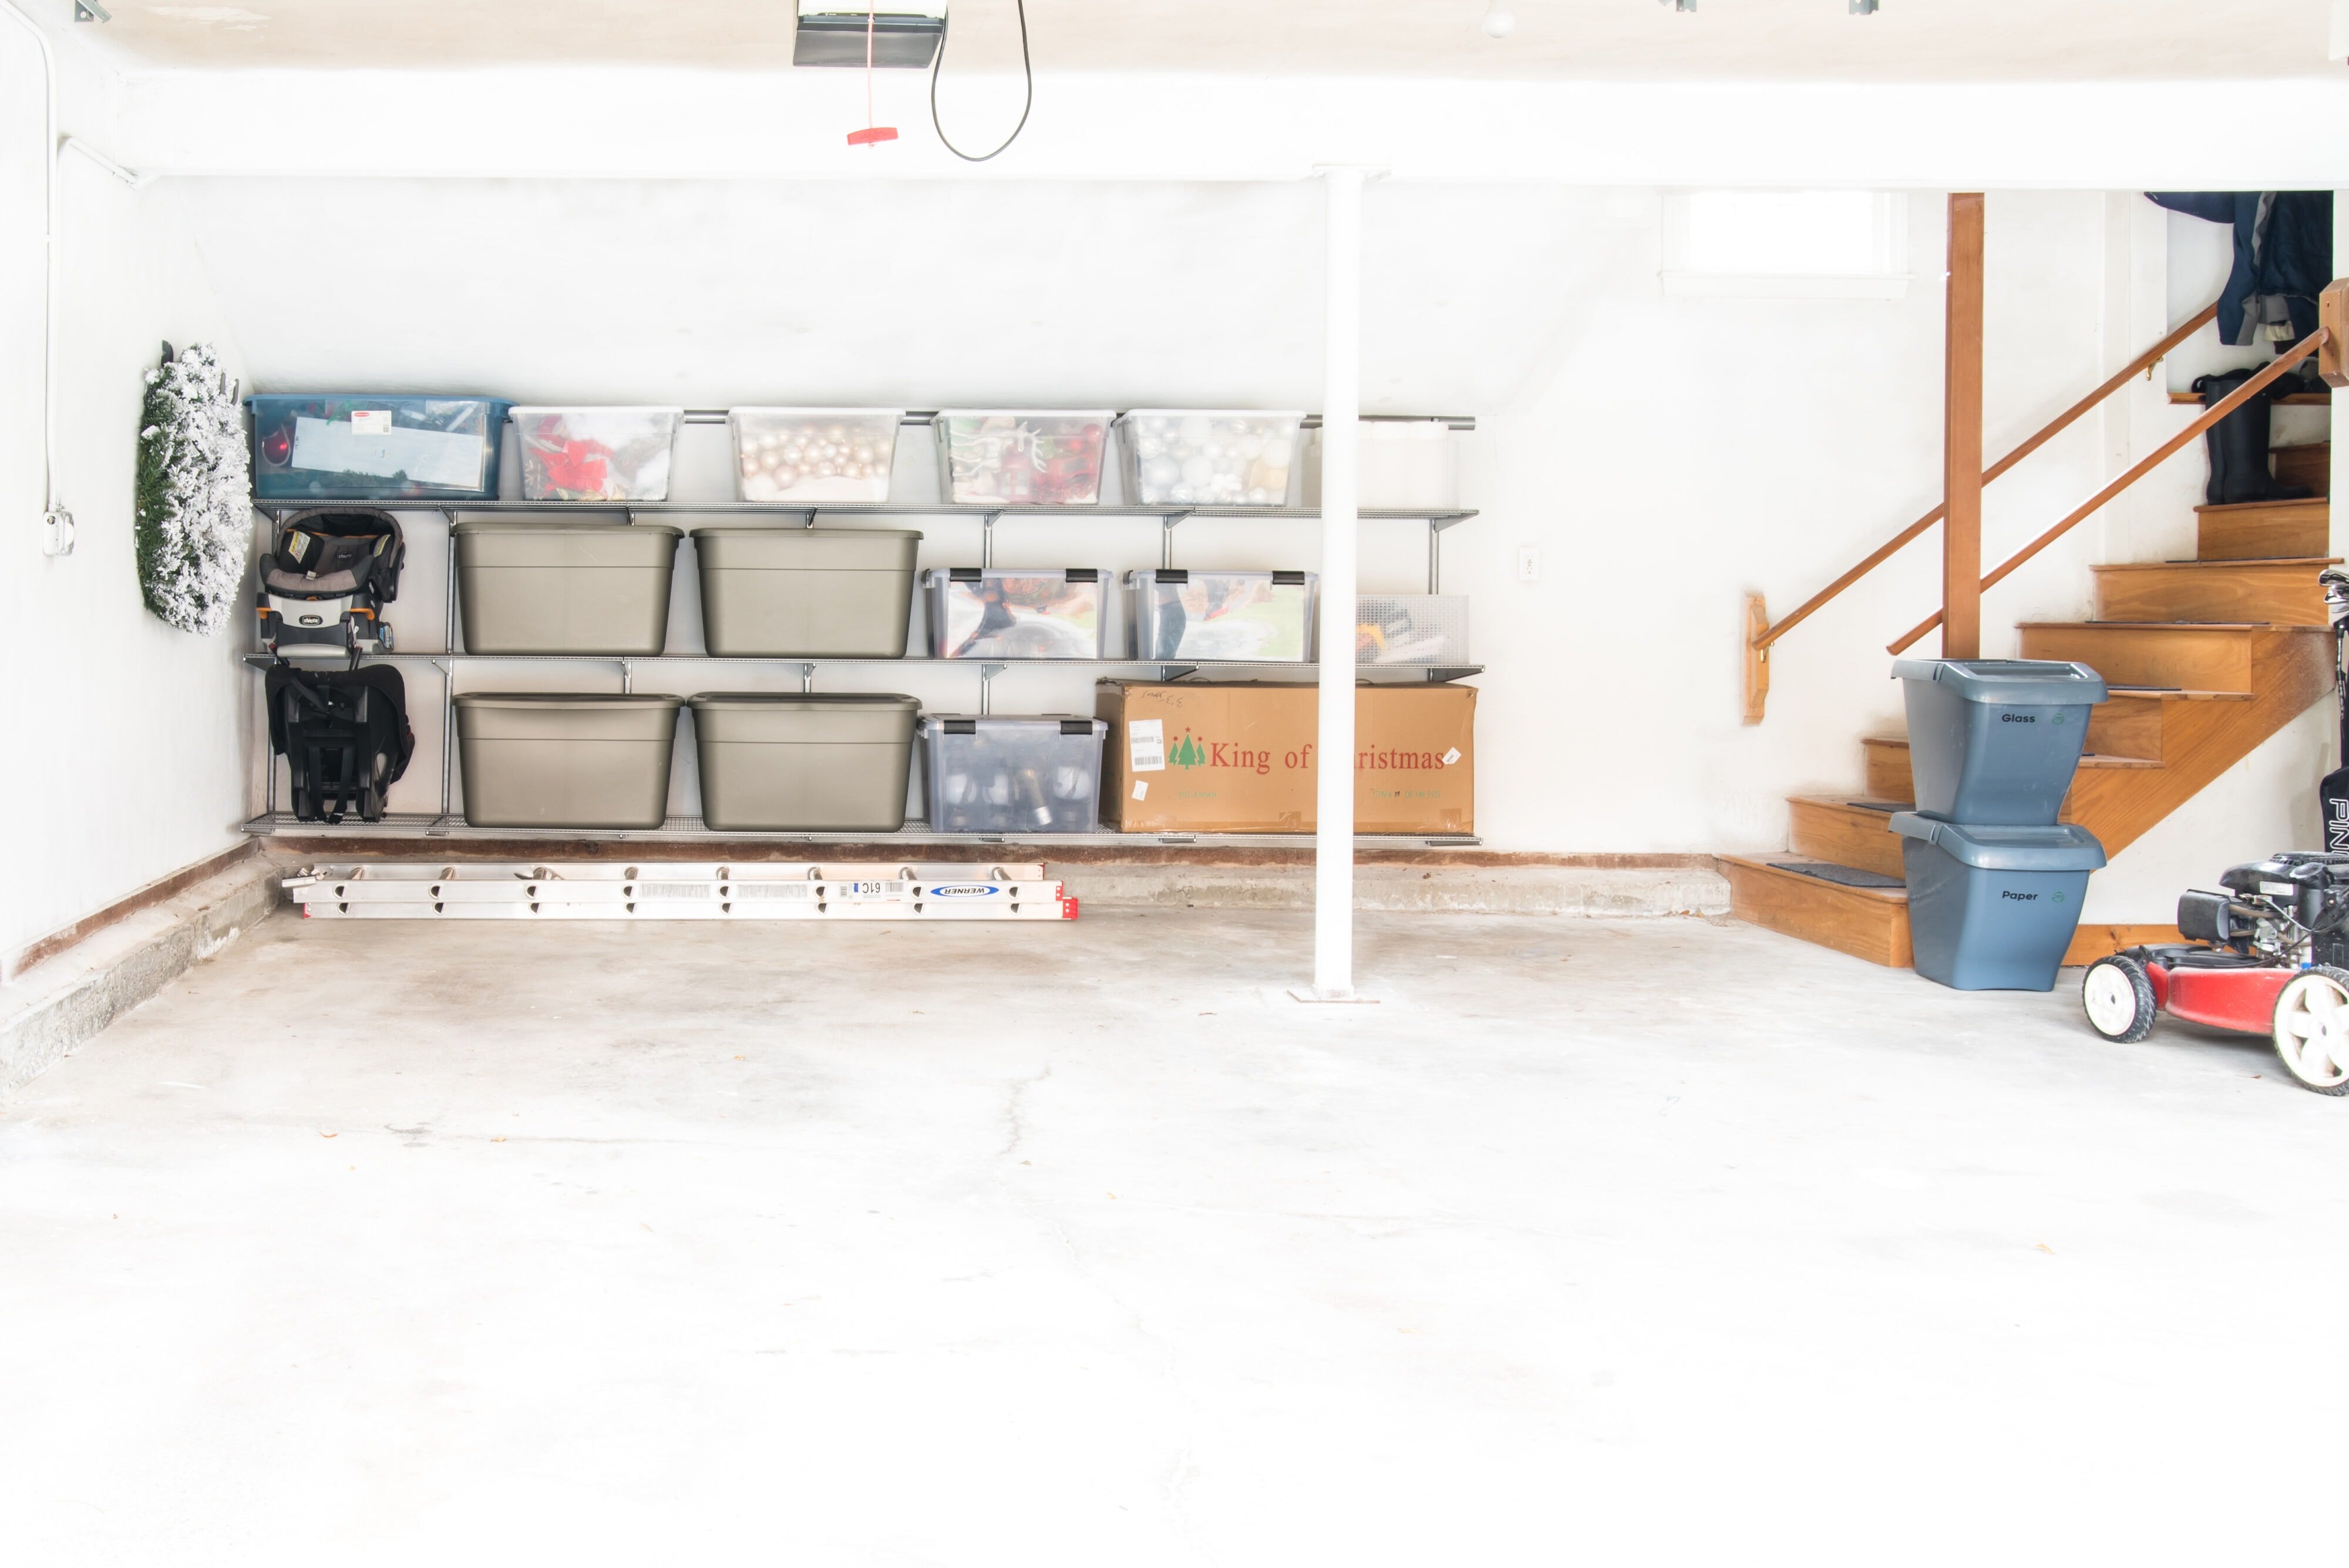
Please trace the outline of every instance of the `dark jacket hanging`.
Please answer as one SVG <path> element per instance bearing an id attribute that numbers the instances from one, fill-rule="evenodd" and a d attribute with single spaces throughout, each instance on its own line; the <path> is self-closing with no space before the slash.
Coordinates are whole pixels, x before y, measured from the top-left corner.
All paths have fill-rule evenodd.
<path id="1" fill-rule="evenodd" d="M 2317 329 L 2317 296 L 2333 277 L 2333 194 L 2329 192 L 2147 192 L 2161 207 L 2233 226 L 2234 264 L 2220 298 L 2219 326 L 2223 341 L 2232 345 L 2251 345 L 2276 337 L 2265 326 L 2288 329 L 2291 340 L 2303 337 Z"/>

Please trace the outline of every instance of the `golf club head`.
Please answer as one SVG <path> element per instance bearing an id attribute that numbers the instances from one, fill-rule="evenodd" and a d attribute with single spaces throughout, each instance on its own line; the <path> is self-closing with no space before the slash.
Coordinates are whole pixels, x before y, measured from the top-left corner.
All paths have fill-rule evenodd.
<path id="1" fill-rule="evenodd" d="M 2338 570 L 2327 569 L 2320 574 L 2319 582 L 2325 599 L 2331 622 L 2337 628 L 2349 621 L 2349 576 Z"/>

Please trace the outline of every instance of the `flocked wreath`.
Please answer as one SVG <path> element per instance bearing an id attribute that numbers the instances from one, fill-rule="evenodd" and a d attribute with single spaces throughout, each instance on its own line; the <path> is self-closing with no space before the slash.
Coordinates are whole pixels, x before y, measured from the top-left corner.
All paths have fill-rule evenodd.
<path id="1" fill-rule="evenodd" d="M 155 615 L 175 628 L 205 635 L 226 624 L 243 584 L 251 529 L 249 467 L 235 390 L 210 346 L 196 344 L 175 355 L 166 344 L 162 366 L 148 372 L 137 462 L 135 528 L 139 573 L 145 603 Z"/>

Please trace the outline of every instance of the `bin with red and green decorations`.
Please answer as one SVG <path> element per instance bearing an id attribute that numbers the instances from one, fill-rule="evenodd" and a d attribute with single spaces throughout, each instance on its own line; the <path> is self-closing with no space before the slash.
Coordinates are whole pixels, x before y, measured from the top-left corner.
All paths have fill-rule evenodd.
<path id="1" fill-rule="evenodd" d="M 945 410 L 934 416 L 940 461 L 942 500 L 956 504 L 1022 506 L 1091 505 L 1098 504 L 1106 441 L 1114 410 Z"/>
<path id="2" fill-rule="evenodd" d="M 510 413 L 517 431 L 523 499 L 533 501 L 665 501 L 668 494 L 674 445 L 683 410 L 673 407 L 588 407 L 515 406 Z"/>

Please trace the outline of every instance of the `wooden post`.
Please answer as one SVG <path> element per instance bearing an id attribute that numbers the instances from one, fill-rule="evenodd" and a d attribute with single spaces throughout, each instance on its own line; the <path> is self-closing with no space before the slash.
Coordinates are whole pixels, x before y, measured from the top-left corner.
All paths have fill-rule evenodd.
<path id="1" fill-rule="evenodd" d="M 1976 659 L 1981 654 L 1981 502 L 1982 484 L 1982 405 L 1984 196 L 1957 192 L 1949 197 L 1945 357 L 1944 564 L 1942 656 L 1952 659 Z"/>

